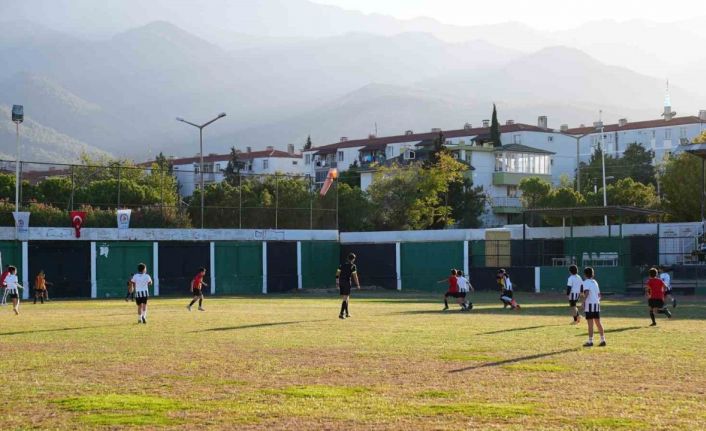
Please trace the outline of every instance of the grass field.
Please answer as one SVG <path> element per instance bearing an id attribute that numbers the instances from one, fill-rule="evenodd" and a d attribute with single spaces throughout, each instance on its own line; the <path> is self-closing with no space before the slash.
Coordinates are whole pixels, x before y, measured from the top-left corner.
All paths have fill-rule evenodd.
<path id="1" fill-rule="evenodd" d="M 351 319 L 339 321 L 337 296 L 298 295 L 217 299 L 206 298 L 206 312 L 186 311 L 186 299 L 150 299 L 148 325 L 137 325 L 134 305 L 119 301 L 53 301 L 43 305 L 23 303 L 20 316 L 14 316 L 9 307 L 0 307 L 0 397 L 0 429 L 286 429 L 366 429 L 421 430 L 432 429 L 699 430 L 706 428 L 706 301 L 702 298 L 682 299 L 671 321 L 659 315 L 658 327 L 651 328 L 643 299 L 606 299 L 601 307 L 609 346 L 582 349 L 587 325 L 572 326 L 564 296 L 517 295 L 524 308 L 520 313 L 503 310 L 495 294 L 475 295 L 476 307 L 471 313 L 443 312 L 437 297 L 353 292 Z"/>

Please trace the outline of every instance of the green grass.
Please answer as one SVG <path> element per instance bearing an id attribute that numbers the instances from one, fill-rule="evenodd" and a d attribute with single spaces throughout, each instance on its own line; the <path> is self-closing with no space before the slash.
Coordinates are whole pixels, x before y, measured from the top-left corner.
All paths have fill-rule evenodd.
<path id="1" fill-rule="evenodd" d="M 473 312 L 440 311 L 440 298 L 399 292 L 355 294 L 350 307 L 353 318 L 343 321 L 337 318 L 340 302 L 335 295 L 306 294 L 205 300 L 206 312 L 186 312 L 186 299 L 151 299 L 147 325 L 137 325 L 134 305 L 119 301 L 55 301 L 42 305 L 22 304 L 20 316 L 13 316 L 7 306 L 0 308 L 0 372 L 4 379 L 0 387 L 0 429 L 82 429 L 318 429 L 435 430 L 439 429 L 566 430 L 706 430 L 704 391 L 706 384 L 706 301 L 702 298 L 683 298 L 670 321 L 659 315 L 658 326 L 652 329 L 643 300 L 608 298 L 601 306 L 609 346 L 582 349 L 586 336 L 586 323 L 574 327 L 563 296 L 517 294 L 523 311 L 502 310 L 495 295 L 475 294 Z"/>

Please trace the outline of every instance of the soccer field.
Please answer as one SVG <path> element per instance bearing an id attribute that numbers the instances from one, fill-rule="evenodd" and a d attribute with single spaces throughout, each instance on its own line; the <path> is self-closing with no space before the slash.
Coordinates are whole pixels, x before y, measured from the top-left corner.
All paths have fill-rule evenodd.
<path id="1" fill-rule="evenodd" d="M 167 429 L 370 429 L 415 430 L 425 429 L 582 430 L 706 429 L 706 301 L 702 298 L 682 298 L 671 321 L 660 315 L 657 327 L 651 327 L 644 299 L 603 299 L 602 312 L 608 347 L 583 348 L 587 325 L 572 326 L 564 296 L 518 294 L 522 312 L 503 310 L 495 294 L 474 294 L 476 307 L 471 313 L 441 312 L 441 298 L 422 295 L 354 292 L 350 307 L 351 319 L 337 319 L 340 303 L 336 295 L 296 295 L 218 299 L 206 297 L 206 312 L 186 311 L 187 299 L 150 299 L 147 325 L 138 325 L 135 305 L 120 301 L 53 301 L 43 305 L 22 304 L 20 316 L 14 316 L 8 306 L 0 308 L 1 429 L 114 429 L 118 428 Z"/>

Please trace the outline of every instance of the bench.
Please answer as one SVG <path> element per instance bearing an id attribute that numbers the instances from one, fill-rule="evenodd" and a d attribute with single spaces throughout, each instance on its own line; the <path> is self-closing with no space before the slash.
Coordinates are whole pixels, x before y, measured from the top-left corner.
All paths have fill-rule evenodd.
<path id="1" fill-rule="evenodd" d="M 697 282 L 696 280 L 672 280 L 671 285 L 672 293 L 676 295 L 695 295 L 696 292 Z M 646 280 L 640 284 L 636 283 L 632 283 L 627 286 L 626 291 L 627 295 L 643 295 L 645 291 Z"/>

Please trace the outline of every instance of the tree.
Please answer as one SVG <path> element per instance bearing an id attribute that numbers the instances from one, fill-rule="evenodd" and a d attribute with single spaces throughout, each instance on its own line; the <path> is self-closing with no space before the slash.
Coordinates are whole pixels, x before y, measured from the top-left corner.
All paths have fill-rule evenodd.
<path id="1" fill-rule="evenodd" d="M 538 177 L 529 177 L 521 180 L 517 188 L 521 191 L 521 200 L 525 208 L 541 208 L 546 207 L 552 190 L 552 186 L 549 182 Z"/>
<path id="2" fill-rule="evenodd" d="M 339 177 L 338 182 L 347 184 L 352 187 L 360 187 L 360 179 L 361 175 L 357 160 L 352 163 L 347 170 L 340 173 Z"/>
<path id="3" fill-rule="evenodd" d="M 493 144 L 494 147 L 502 147 L 501 138 L 500 127 L 497 116 L 497 112 L 495 104 L 493 104 L 493 108 L 491 124 L 490 131 L 490 140 Z"/>
<path id="4" fill-rule="evenodd" d="M 438 165 L 442 154 L 448 154 L 448 151 L 445 146 L 445 137 L 442 131 L 433 140 L 428 159 L 424 163 L 424 167 L 427 168 Z"/>
<path id="5" fill-rule="evenodd" d="M 339 210 L 339 230 L 344 232 L 351 231 L 365 231 L 369 230 L 373 227 L 370 217 L 372 210 L 372 206 L 368 198 L 366 193 L 356 186 L 352 186 L 346 183 L 339 182 Z"/>
<path id="6" fill-rule="evenodd" d="M 456 220 L 460 228 L 479 228 L 482 224 L 480 218 L 485 209 L 487 198 L 482 186 L 474 187 L 471 179 L 464 175 L 463 180 L 452 182 L 449 186 L 448 197 L 449 195 L 448 203 L 451 207 L 451 217 Z"/>
<path id="7" fill-rule="evenodd" d="M 244 168 L 244 163 L 240 159 L 240 151 L 235 148 L 236 147 L 231 147 L 230 152 L 230 158 L 226 167 L 224 171 L 224 180 L 228 183 L 233 186 L 237 186 L 239 182 L 240 171 Z"/>
<path id="8" fill-rule="evenodd" d="M 656 177 L 655 168 L 653 164 L 654 152 L 650 150 L 646 150 L 642 145 L 636 143 L 632 143 L 628 145 L 621 158 L 617 159 L 615 172 L 610 173 L 618 179 L 625 178 L 631 178 L 639 183 L 656 185 Z"/>
<path id="9" fill-rule="evenodd" d="M 661 177 L 661 188 L 663 195 L 663 206 L 670 214 L 673 221 L 698 221 L 701 216 L 701 197 L 703 182 L 702 173 L 702 159 L 687 153 L 683 153 L 675 157 L 670 158 L 666 163 L 664 173 Z"/>
<path id="10" fill-rule="evenodd" d="M 312 144 L 311 137 L 312 136 L 308 135 L 306 142 L 304 145 L 303 149 L 305 150 L 309 150 L 312 148 Z"/>

